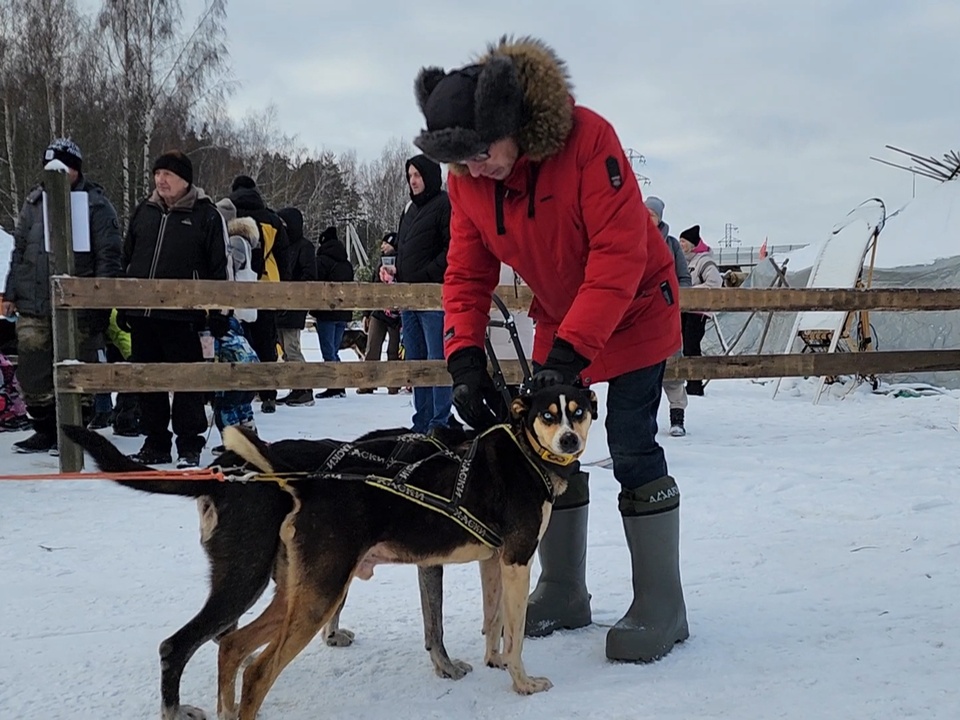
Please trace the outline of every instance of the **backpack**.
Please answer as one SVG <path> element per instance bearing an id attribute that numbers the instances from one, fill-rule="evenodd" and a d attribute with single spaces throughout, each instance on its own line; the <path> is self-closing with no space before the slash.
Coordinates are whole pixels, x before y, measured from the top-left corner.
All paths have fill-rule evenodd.
<path id="1" fill-rule="evenodd" d="M 252 269 L 256 272 L 258 279 L 275 282 L 280 280 L 279 270 L 274 252 L 277 233 L 277 229 L 268 222 L 258 222 L 261 242 L 259 247 L 254 253 Z"/>

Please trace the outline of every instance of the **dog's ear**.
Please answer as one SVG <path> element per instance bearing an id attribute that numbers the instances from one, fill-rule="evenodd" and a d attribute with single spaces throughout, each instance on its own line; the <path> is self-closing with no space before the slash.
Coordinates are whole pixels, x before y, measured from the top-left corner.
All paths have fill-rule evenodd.
<path id="1" fill-rule="evenodd" d="M 590 401 L 590 408 L 592 419 L 595 420 L 598 418 L 598 399 L 596 393 L 592 390 L 588 390 L 588 393 Z"/>
<path id="2" fill-rule="evenodd" d="M 510 410 L 511 419 L 518 419 L 524 417 L 528 414 L 530 407 L 530 401 L 529 396 L 521 394 L 514 398 L 511 403 Z"/>

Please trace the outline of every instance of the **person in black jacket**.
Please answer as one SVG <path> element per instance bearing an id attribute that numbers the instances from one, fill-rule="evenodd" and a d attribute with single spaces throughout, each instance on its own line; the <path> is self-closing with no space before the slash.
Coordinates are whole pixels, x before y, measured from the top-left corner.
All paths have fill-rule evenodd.
<path id="1" fill-rule="evenodd" d="M 315 251 L 313 245 L 303 234 L 304 217 L 297 208 L 290 207 L 278 210 L 278 215 L 284 223 L 290 243 L 288 254 L 290 260 L 289 279 L 296 282 L 316 281 L 317 277 L 317 269 Z M 306 310 L 284 310 L 277 313 L 277 325 L 280 344 L 287 362 L 306 362 L 301 350 L 301 331 L 305 328 Z M 292 389 L 288 395 L 277 399 L 277 403 L 292 406 L 314 406 L 313 390 L 309 388 Z"/>
<path id="2" fill-rule="evenodd" d="M 317 253 L 317 280 L 325 282 L 352 282 L 354 278 L 354 269 L 348 258 L 345 246 L 338 238 L 336 227 L 330 226 L 321 233 Z M 325 362 L 340 362 L 338 353 L 347 324 L 352 318 L 352 312 L 348 310 L 311 311 L 316 321 L 316 328 L 322 357 Z M 345 388 L 329 388 L 315 395 L 319 399 L 345 397 Z"/>
<path id="3" fill-rule="evenodd" d="M 54 451 L 57 447 L 57 435 L 53 375 L 53 351 L 49 256 L 45 243 L 43 211 L 43 186 L 38 184 L 28 195 L 21 210 L 14 235 L 15 241 L 3 296 L 2 314 L 7 318 L 17 314 L 18 362 L 17 374 L 34 432 L 31 436 L 12 445 L 15 452 L 32 453 Z M 91 251 L 75 252 L 75 275 L 82 277 L 117 277 L 123 274 L 121 263 L 121 239 L 117 215 L 101 186 L 86 179 L 82 173 L 82 156 L 79 147 L 69 139 L 62 138 L 54 141 L 44 152 L 43 161 L 58 160 L 66 165 L 72 192 L 86 192 L 88 197 Z M 81 362 L 105 361 L 105 334 L 109 321 L 110 310 L 83 310 L 78 313 Z"/>
<path id="4" fill-rule="evenodd" d="M 252 217 L 259 225 L 261 236 L 260 248 L 255 250 L 254 265 L 262 282 L 277 282 L 290 280 L 289 239 L 283 222 L 277 214 L 268 208 L 254 180 L 245 174 L 235 178 L 232 184 L 230 198 L 236 207 L 238 217 Z M 244 331 L 258 357 L 261 362 L 274 362 L 278 361 L 277 350 L 278 334 L 275 310 L 258 309 L 256 322 L 244 324 Z M 262 402 L 261 410 L 266 413 L 275 412 L 277 392 L 271 388 L 257 391 Z"/>
<path id="5" fill-rule="evenodd" d="M 446 192 L 442 190 L 441 167 L 421 153 L 406 162 L 407 181 L 410 188 L 411 203 L 402 216 L 398 228 L 396 266 L 381 266 L 380 277 L 384 282 L 427 283 L 442 283 L 446 267 L 446 257 L 450 239 L 450 203 Z M 401 313 L 402 336 L 406 360 L 444 360 L 443 337 L 443 311 L 405 311 Z M 414 387 L 414 432 L 426 433 L 435 428 L 450 426 L 453 389 L 448 385 L 435 387 Z"/>
<path id="6" fill-rule="evenodd" d="M 159 155 L 153 166 L 155 188 L 151 195 L 137 206 L 131 218 L 123 252 L 127 276 L 134 278 L 158 278 L 227 280 L 227 233 L 225 224 L 213 201 L 193 183 L 193 168 L 190 159 L 178 150 Z M 118 311 L 118 327 L 131 332 L 132 360 L 136 363 L 174 363 L 201 362 L 205 360 L 200 335 L 207 328 L 214 337 L 225 335 L 229 329 L 228 318 L 218 311 L 149 309 Z M 142 449 L 131 457 L 150 466 L 171 462 L 172 435 L 168 428 L 171 419 L 181 468 L 198 466 L 207 427 L 203 393 L 174 392 L 172 407 L 166 392 L 140 394 L 141 429 L 146 436 Z"/>

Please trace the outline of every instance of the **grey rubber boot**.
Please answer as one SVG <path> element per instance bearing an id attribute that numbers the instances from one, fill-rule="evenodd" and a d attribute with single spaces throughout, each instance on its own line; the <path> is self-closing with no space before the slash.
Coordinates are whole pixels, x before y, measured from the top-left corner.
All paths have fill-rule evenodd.
<path id="1" fill-rule="evenodd" d="M 670 652 L 674 645 L 687 639 L 689 634 L 679 568 L 679 491 L 673 478 L 666 476 L 636 490 L 620 492 L 619 503 L 626 537 L 632 560 L 634 599 L 626 615 L 609 630 L 606 639 L 606 655 L 611 661 L 648 662 L 656 660 Z"/>
<path id="2" fill-rule="evenodd" d="M 581 628 L 591 623 L 590 596 L 585 585 L 587 535 L 589 500 L 588 473 L 578 472 L 569 478 L 567 491 L 557 499 L 546 531 L 538 546 L 541 571 L 537 584 L 528 600 L 525 630 L 526 637 L 544 637 L 557 630 Z"/>

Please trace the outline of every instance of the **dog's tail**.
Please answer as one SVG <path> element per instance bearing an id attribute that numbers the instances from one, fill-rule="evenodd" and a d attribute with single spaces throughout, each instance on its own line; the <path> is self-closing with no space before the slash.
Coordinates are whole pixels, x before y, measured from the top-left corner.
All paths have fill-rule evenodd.
<path id="1" fill-rule="evenodd" d="M 115 445 L 98 433 L 81 426 L 63 424 L 64 434 L 91 456 L 97 466 L 101 471 L 110 473 L 141 472 L 154 469 L 124 455 Z M 146 493 L 173 495 L 194 498 L 209 494 L 219 481 L 215 480 L 171 479 L 125 479 L 121 476 L 110 478 L 120 484 Z"/>

